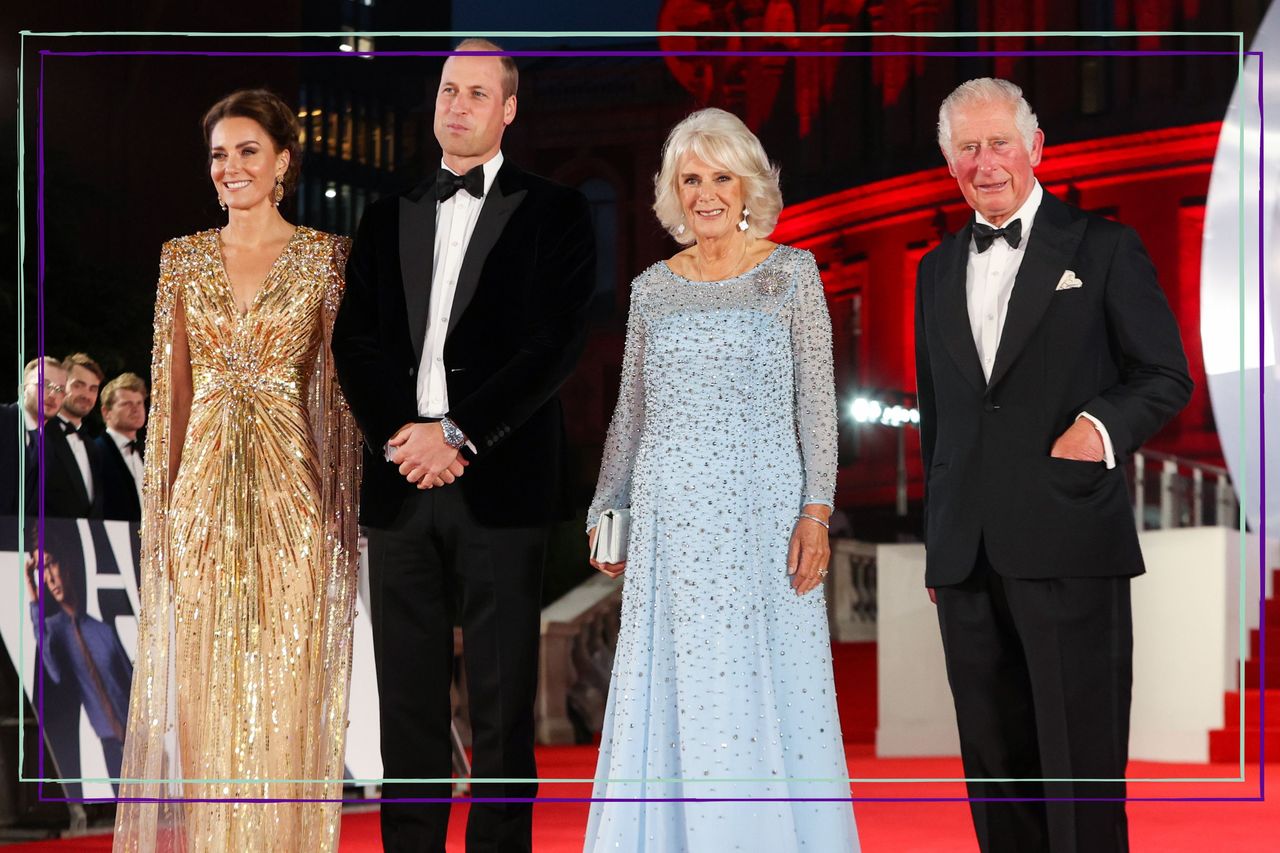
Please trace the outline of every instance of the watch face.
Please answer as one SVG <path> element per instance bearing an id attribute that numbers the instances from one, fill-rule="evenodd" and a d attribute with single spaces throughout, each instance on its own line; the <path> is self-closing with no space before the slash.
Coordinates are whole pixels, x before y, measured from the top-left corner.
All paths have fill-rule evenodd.
<path id="1" fill-rule="evenodd" d="M 465 437 L 459 428 L 451 421 L 445 418 L 441 422 L 445 442 L 452 447 L 456 448 L 462 445 L 465 441 Z"/>

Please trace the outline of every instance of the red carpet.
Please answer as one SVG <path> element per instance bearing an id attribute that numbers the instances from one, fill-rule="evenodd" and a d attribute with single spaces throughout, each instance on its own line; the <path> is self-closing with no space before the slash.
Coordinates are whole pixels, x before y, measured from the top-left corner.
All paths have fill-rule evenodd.
<path id="1" fill-rule="evenodd" d="M 1264 802 L 1130 802 L 1129 807 L 1132 849 L 1137 853 L 1210 853 L 1275 849 L 1276 827 L 1280 826 L 1280 797 Z M 877 759 L 872 755 L 877 712 L 875 691 L 861 686 L 876 683 L 874 643 L 835 644 L 833 655 L 839 709 L 852 779 L 956 778 L 964 775 L 958 759 Z M 854 806 L 863 847 L 869 853 L 973 853 L 977 850 L 966 803 L 856 802 Z M 1129 766 L 1130 779 L 1208 778 L 1225 780 L 1212 782 L 1132 782 L 1128 793 L 1132 797 L 1257 797 L 1259 789 L 1258 766 L 1248 766 L 1246 782 L 1231 782 L 1239 773 L 1239 763 L 1180 765 L 1134 762 Z M 585 803 L 546 803 L 535 806 L 535 853 L 580 853 L 589 805 Z M 591 777 L 595 769 L 596 747 L 540 747 L 538 768 L 543 779 Z M 964 797 L 961 782 L 856 782 L 852 790 L 858 798 Z M 340 851 L 344 853 L 380 852 L 377 807 L 356 807 L 344 814 Z M 7 846 L 4 853 L 64 853 L 68 851 L 99 853 L 110 850 L 109 834 Z M 586 797 L 591 793 L 589 784 L 543 782 L 539 793 L 545 797 Z M 449 853 L 462 853 L 467 805 L 452 809 Z M 1268 766 L 1273 788 L 1280 784 L 1280 763 Z M 1280 753 L 1268 750 L 1268 757 L 1280 759 Z M 1268 714 L 1269 723 L 1280 716 Z"/>
<path id="2" fill-rule="evenodd" d="M 1263 633 L 1258 629 L 1252 629 L 1250 636 L 1250 652 L 1245 664 L 1245 691 L 1227 693 L 1225 699 L 1225 728 L 1210 732 L 1210 760 L 1231 763 L 1238 762 L 1241 742 L 1240 702 L 1245 702 L 1244 743 L 1246 761 L 1257 762 L 1261 746 L 1265 746 L 1265 757 L 1271 761 L 1280 760 L 1280 688 L 1280 627 L 1280 569 L 1273 569 L 1272 596 L 1266 600 L 1264 611 L 1265 625 L 1265 656 L 1262 649 Z M 1264 673 L 1267 690 L 1262 691 Z M 1261 718 L 1265 712 L 1265 729 Z"/>
<path id="3" fill-rule="evenodd" d="M 1280 799 L 1273 797 L 1268 802 L 1221 803 L 1130 802 L 1131 846 L 1136 853 L 1195 853 L 1274 849 L 1276 827 L 1280 825 Z M 864 850 L 870 853 L 975 853 L 976 849 L 965 803 L 911 803 L 859 802 L 854 805 Z M 589 804 L 546 803 L 535 807 L 535 852 L 540 853 L 579 853 Z M 957 759 L 874 759 L 868 747 L 849 745 L 849 766 L 853 778 L 935 778 L 959 776 L 962 772 Z M 1257 797 L 1258 767 L 1250 766 L 1247 782 L 1131 783 L 1131 797 Z M 594 771 L 594 747 L 552 747 L 539 750 L 540 771 L 544 778 L 587 777 Z M 913 783 L 867 782 L 854 784 L 856 797 L 937 797 L 964 796 L 959 783 Z M 1239 765 L 1177 765 L 1136 762 L 1129 767 L 1132 778 L 1234 778 Z M 344 815 L 341 853 L 380 851 L 376 810 Z M 68 851 L 103 853 L 111 849 L 108 835 L 12 845 L 4 853 L 64 853 Z M 454 808 L 450 832 L 450 853 L 462 853 L 466 805 Z M 548 782 L 540 787 L 543 797 L 588 795 L 587 785 Z M 1280 765 L 1268 766 L 1273 788 L 1280 779 Z"/>

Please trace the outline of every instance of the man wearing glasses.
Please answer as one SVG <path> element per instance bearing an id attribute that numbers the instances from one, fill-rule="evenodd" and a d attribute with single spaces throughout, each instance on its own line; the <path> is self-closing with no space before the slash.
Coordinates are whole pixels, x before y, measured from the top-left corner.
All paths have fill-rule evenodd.
<path id="1" fill-rule="evenodd" d="M 30 360 L 23 370 L 22 400 L 0 406 L 0 516 L 15 516 L 19 514 L 20 497 L 24 490 L 27 496 L 25 512 L 35 514 L 36 455 L 37 433 L 61 409 L 66 393 L 66 372 L 58 360 L 47 357 Z M 22 453 L 19 452 L 19 436 L 22 436 Z M 40 377 L 42 360 L 43 364 L 43 386 Z M 19 420 L 23 427 L 19 433 Z"/>

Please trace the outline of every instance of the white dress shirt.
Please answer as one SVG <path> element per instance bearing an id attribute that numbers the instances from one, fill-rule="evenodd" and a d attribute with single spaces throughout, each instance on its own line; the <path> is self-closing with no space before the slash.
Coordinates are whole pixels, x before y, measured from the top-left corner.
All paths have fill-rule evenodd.
<path id="1" fill-rule="evenodd" d="M 455 296 L 458 276 L 481 210 L 504 160 L 500 150 L 493 158 L 483 164 L 484 196 L 477 199 L 465 189 L 460 189 L 448 199 L 436 204 L 436 224 L 428 320 L 417 378 L 416 393 L 418 413 L 420 417 L 441 418 L 448 414 L 447 372 L 443 352 Z M 384 445 L 384 457 L 391 462 L 392 450 L 389 445 Z M 468 439 L 466 446 L 474 453 L 475 445 Z M 442 160 L 441 167 L 453 172 Z"/>
<path id="2" fill-rule="evenodd" d="M 94 498 L 93 477 L 88 453 L 85 440 L 82 433 L 78 433 L 66 435 L 67 442 L 75 458 L 80 471 L 87 495 L 91 502 Z M 61 429 L 63 423 L 70 423 L 70 421 L 59 414 L 56 419 L 60 422 L 56 426 Z"/>
<path id="3" fill-rule="evenodd" d="M 1021 237 L 1018 248 L 1011 247 L 1003 237 L 996 237 L 986 252 L 978 252 L 975 241 L 971 239 L 966 272 L 966 296 L 971 329 L 985 378 L 990 380 L 1017 274 L 1029 244 L 1035 216 L 1043 197 L 1043 190 L 1037 180 L 1023 205 L 1001 225 L 1007 226 L 1016 220 L 1021 220 Z M 1104 458 L 1107 468 L 1116 467 L 1110 436 L 1101 421 L 1086 412 L 1081 412 L 1077 417 L 1085 417 L 1094 424 L 1102 439 L 1104 447 Z M 975 212 L 976 222 L 995 228 L 981 213 Z"/>
<path id="4" fill-rule="evenodd" d="M 420 416 L 438 418 L 448 415 L 449 407 L 443 351 L 456 291 L 457 279 L 479 215 L 504 159 L 501 151 L 483 165 L 485 195 L 477 200 L 462 188 L 448 199 L 437 203 L 435 237 L 428 322 L 417 380 L 418 412 Z"/>
<path id="5" fill-rule="evenodd" d="M 128 446 L 131 441 L 135 441 L 109 427 L 105 431 L 118 448 L 133 479 L 136 489 L 140 507 L 142 503 L 142 486 L 144 474 L 143 461 L 140 453 L 136 451 L 136 442 L 133 449 Z"/>

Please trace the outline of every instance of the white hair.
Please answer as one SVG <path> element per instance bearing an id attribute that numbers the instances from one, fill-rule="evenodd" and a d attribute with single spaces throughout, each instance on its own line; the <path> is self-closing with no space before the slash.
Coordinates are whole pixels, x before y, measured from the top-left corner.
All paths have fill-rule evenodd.
<path id="1" fill-rule="evenodd" d="M 1015 125 L 1028 151 L 1032 149 L 1038 125 L 1037 117 L 1024 97 L 1020 87 L 1005 79 L 987 77 L 973 79 L 963 83 L 950 93 L 940 106 L 937 130 L 937 142 L 948 163 L 953 161 L 951 122 L 956 109 L 987 103 L 1006 103 L 1013 108 Z"/>
<path id="2" fill-rule="evenodd" d="M 678 232 L 684 218 L 677 185 L 679 165 L 686 155 L 691 153 L 711 166 L 728 171 L 743 181 L 744 206 L 749 212 L 747 234 L 757 237 L 767 237 L 774 230 L 783 205 L 779 185 L 779 168 L 770 163 L 760 141 L 738 117 L 718 108 L 707 108 L 692 113 L 673 128 L 663 146 L 661 168 L 654 178 L 655 198 L 653 209 L 661 225 L 680 243 L 686 245 L 694 241 L 691 228 Z"/>

